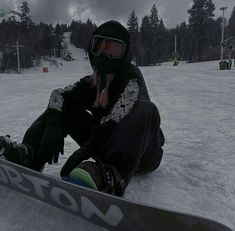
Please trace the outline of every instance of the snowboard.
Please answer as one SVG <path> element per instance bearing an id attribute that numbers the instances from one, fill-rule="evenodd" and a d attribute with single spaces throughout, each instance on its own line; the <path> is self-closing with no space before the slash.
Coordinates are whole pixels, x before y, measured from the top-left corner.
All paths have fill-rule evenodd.
<path id="1" fill-rule="evenodd" d="M 69 183 L 58 178 L 52 177 L 39 172 L 34 171 L 8 161 L 0 159 L 0 183 L 15 190 L 71 213 L 87 220 L 95 224 L 112 231 L 118 231 L 122 230 L 135 231 L 141 230 L 142 231 L 233 231 L 224 225 L 212 220 L 192 215 L 150 206 L 129 200 L 124 199 L 83 187 Z"/>

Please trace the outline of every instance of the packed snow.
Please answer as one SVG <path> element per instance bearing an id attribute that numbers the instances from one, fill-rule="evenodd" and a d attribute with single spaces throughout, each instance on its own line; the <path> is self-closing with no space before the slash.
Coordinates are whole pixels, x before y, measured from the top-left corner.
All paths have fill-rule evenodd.
<path id="1" fill-rule="evenodd" d="M 161 165 L 158 170 L 146 176 L 137 176 L 133 178 L 125 193 L 124 198 L 164 208 L 193 214 L 213 219 L 225 224 L 235 230 L 235 116 L 235 69 L 220 71 L 218 61 L 191 64 L 181 63 L 174 68 L 170 62 L 160 66 L 140 67 L 146 81 L 152 101 L 158 106 L 162 121 L 162 128 L 166 138 L 166 143 L 164 147 L 164 155 Z M 46 108 L 50 94 L 53 89 L 70 85 L 84 76 L 92 73 L 87 57 L 83 50 L 74 48 L 66 39 L 67 43 L 76 60 L 69 62 L 57 59 L 57 65 L 51 65 L 52 61 L 45 60 L 40 67 L 22 71 L 22 74 L 0 74 L 0 135 L 10 134 L 14 141 L 20 142 L 26 130 L 31 124 Z M 55 230 L 59 231 L 90 230 L 105 230 L 78 217 L 9 189 L 0 185 L 0 231 L 20 231 L 31 230 L 44 231 Z M 62 166 L 66 159 L 78 146 L 71 138 L 67 136 L 65 144 L 65 155 L 61 156 L 59 163 L 46 166 L 44 173 L 58 177 Z M 49 67 L 49 73 L 42 73 L 42 66 Z"/>

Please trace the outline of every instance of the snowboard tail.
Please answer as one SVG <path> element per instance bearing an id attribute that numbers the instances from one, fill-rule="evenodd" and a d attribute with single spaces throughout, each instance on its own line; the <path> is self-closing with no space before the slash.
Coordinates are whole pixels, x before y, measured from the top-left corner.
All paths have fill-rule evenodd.
<path id="1" fill-rule="evenodd" d="M 31 197 L 35 198 L 85 219 L 93 223 L 113 231 L 124 230 L 134 231 L 138 230 L 145 231 L 152 231 L 154 230 L 161 231 L 232 231 L 231 229 L 224 225 L 212 220 L 196 216 L 163 209 L 150 206 L 110 195 L 87 188 L 81 187 L 47 175 L 26 168 L 8 161 L 0 159 L 0 183 L 5 186 L 12 188 Z"/>

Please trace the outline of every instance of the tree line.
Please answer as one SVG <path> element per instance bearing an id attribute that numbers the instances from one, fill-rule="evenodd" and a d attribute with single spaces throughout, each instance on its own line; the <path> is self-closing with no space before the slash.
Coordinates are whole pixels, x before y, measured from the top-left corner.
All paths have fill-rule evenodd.
<path id="1" fill-rule="evenodd" d="M 168 29 L 165 25 L 163 19 L 159 17 L 158 10 L 154 3 L 151 9 L 149 15 L 145 15 L 142 19 L 140 24 L 134 10 L 132 11 L 127 20 L 127 28 L 131 36 L 131 50 L 133 58 L 138 65 L 158 65 L 163 62 L 173 60 L 174 58 L 191 62 L 220 59 L 221 31 L 222 17 L 215 18 L 214 12 L 215 6 L 212 0 L 193 0 L 192 6 L 188 11 L 188 23 L 182 22 L 174 28 Z M 16 40 L 21 45 L 20 52 L 21 67 L 26 68 L 40 64 L 41 57 L 48 56 L 62 57 L 66 60 L 71 60 L 72 58 L 63 41 L 65 32 L 71 32 L 70 40 L 72 44 L 87 51 L 89 39 L 92 33 L 97 27 L 89 18 L 86 22 L 78 21 L 72 21 L 70 25 L 64 24 L 58 24 L 54 25 L 41 22 L 37 24 L 32 21 L 29 7 L 26 1 L 21 4 L 19 11 L 12 12 L 8 19 L 3 19 L 0 23 L 0 72 L 6 72 L 17 68 L 16 47 Z M 225 52 L 234 48 L 233 40 L 228 38 L 235 38 L 235 8 L 234 6 L 231 16 L 226 24 L 225 31 L 225 38 L 227 39 L 224 44 Z M 175 53 L 175 38 L 177 38 L 177 53 Z"/>
<path id="2" fill-rule="evenodd" d="M 196 62 L 214 60 L 220 59 L 221 33 L 222 17 L 215 18 L 215 6 L 212 0 L 193 0 L 192 6 L 187 12 L 189 16 L 188 23 L 184 22 L 181 23 L 174 28 L 168 29 L 165 25 L 163 19 L 159 17 L 158 10 L 154 3 L 152 7 L 149 15 L 144 16 L 140 25 L 134 9 L 128 17 L 127 24 L 127 28 L 131 36 L 131 53 L 137 65 L 158 65 L 163 62 L 170 61 L 176 58 L 182 60 L 189 62 Z M 89 38 L 96 26 L 88 19 L 86 23 L 73 21 L 70 26 L 71 32 L 71 42 L 76 46 L 87 50 Z M 225 24 L 225 37 L 228 41 L 223 44 L 225 52 L 225 56 L 226 58 L 233 48 L 234 51 L 235 27 L 235 7 L 234 7 L 230 19 Z M 177 38 L 177 51 L 175 54 L 175 38 Z"/>
<path id="3" fill-rule="evenodd" d="M 212 0 L 194 0 L 192 6 L 188 11 L 189 16 L 188 23 L 184 22 L 171 29 L 167 29 L 164 24 L 162 18 L 159 18 L 158 11 L 155 4 L 153 6 L 149 15 L 143 17 L 140 26 L 138 22 L 138 18 L 133 10 L 128 19 L 127 26 L 132 38 L 132 53 L 138 65 L 155 65 L 176 58 L 190 62 L 195 62 L 220 59 L 221 33 L 222 17 L 216 18 L 214 13 L 215 9 L 215 6 Z M 234 7 L 230 18 L 225 27 L 225 40 L 224 44 L 225 56 L 234 48 L 235 28 L 235 7 Z M 177 52 L 175 55 L 175 38 L 177 41 Z"/>
<path id="4" fill-rule="evenodd" d="M 30 14 L 30 10 L 27 2 L 22 2 L 21 6 L 19 11 L 11 11 L 7 19 L 3 19 L 0 24 L 0 72 L 8 72 L 13 71 L 17 69 L 17 62 L 16 41 L 19 45 L 20 63 L 22 68 L 28 68 L 34 66 L 39 65 L 42 57 L 47 56 L 52 56 L 61 57 L 67 53 L 63 44 L 63 33 L 68 31 L 68 26 L 58 24 L 54 26 L 50 24 L 43 23 L 35 24 L 32 20 Z"/>

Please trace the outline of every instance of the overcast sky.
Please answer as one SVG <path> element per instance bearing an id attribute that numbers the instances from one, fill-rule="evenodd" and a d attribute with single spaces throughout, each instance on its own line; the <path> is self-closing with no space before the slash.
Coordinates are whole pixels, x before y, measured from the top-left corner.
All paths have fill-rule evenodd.
<path id="1" fill-rule="evenodd" d="M 65 23 L 70 24 L 72 19 L 85 21 L 89 18 L 98 25 L 103 22 L 110 19 L 120 20 L 124 25 L 133 9 L 138 17 L 139 23 L 140 24 L 143 16 L 150 14 L 150 10 L 155 3 L 159 12 L 159 16 L 163 18 L 165 25 L 169 28 L 173 27 L 181 22 L 186 21 L 187 23 L 188 17 L 187 10 L 191 7 L 193 0 L 117 0 L 28 0 L 31 11 L 32 18 L 34 22 L 38 22 L 43 21 L 49 23 Z M 235 5 L 235 0 L 213 0 L 216 7 L 215 13 L 217 17 L 221 15 L 220 7 L 227 6 L 228 8 L 225 12 L 226 17 L 229 18 L 231 14 L 232 9 Z M 22 0 L 0 0 L 0 11 L 12 10 L 21 4 Z"/>

